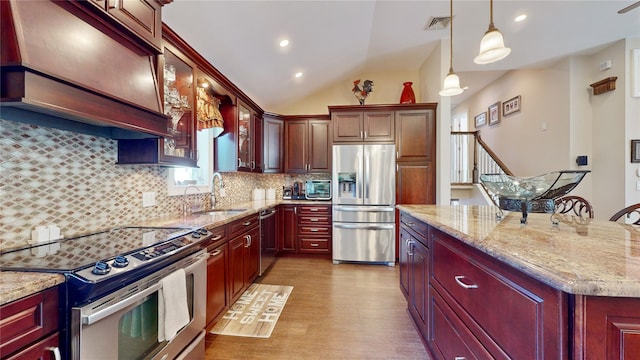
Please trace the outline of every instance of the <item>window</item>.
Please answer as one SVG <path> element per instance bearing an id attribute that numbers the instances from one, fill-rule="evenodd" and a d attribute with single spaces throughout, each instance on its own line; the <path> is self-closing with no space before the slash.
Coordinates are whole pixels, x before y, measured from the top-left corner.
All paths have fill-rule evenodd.
<path id="1" fill-rule="evenodd" d="M 177 167 L 169 169 L 167 184 L 168 186 L 168 195 L 171 196 L 183 195 L 187 186 L 195 186 L 200 190 L 196 193 L 195 189 L 190 189 L 188 194 L 203 193 L 211 192 L 211 178 L 213 171 L 213 138 L 209 130 L 200 130 L 196 132 L 197 140 L 198 168 L 182 167 Z"/>

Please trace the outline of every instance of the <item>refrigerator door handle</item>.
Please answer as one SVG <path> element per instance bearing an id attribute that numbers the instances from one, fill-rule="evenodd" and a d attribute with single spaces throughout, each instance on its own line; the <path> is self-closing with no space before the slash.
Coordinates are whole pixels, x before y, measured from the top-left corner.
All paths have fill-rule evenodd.
<path id="1" fill-rule="evenodd" d="M 370 155 L 369 151 L 365 150 L 365 161 L 364 159 L 365 165 L 364 172 L 366 175 L 365 184 L 364 182 L 365 190 L 365 196 L 364 194 L 365 199 L 369 199 L 369 186 L 370 166 Z"/>
<path id="2" fill-rule="evenodd" d="M 333 210 L 335 211 L 358 212 L 394 212 L 395 208 L 393 207 L 386 207 L 372 206 L 368 207 L 358 206 L 345 206 L 333 205 Z"/>
<path id="3" fill-rule="evenodd" d="M 357 184 L 357 198 L 362 198 L 363 196 L 363 184 L 364 180 L 363 167 L 363 154 L 360 150 L 357 155 L 357 179 L 356 178 Z"/>
<path id="4" fill-rule="evenodd" d="M 351 229 L 355 229 L 378 230 L 385 230 L 394 229 L 394 225 L 393 223 L 389 224 L 378 224 L 374 225 L 368 224 L 347 224 L 335 223 L 332 225 L 336 228 Z"/>

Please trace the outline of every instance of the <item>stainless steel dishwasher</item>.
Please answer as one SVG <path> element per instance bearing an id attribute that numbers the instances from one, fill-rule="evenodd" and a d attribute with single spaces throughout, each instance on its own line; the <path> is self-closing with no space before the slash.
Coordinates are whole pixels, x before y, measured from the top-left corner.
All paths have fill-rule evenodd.
<path id="1" fill-rule="evenodd" d="M 270 208 L 261 211 L 259 216 L 260 222 L 260 234 L 261 232 L 260 241 L 260 276 L 262 276 L 275 260 L 276 250 L 276 208 Z"/>

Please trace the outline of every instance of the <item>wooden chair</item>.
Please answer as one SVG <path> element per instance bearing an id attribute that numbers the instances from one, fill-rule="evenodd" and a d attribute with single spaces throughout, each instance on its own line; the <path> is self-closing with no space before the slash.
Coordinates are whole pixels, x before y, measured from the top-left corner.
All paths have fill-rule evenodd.
<path id="1" fill-rule="evenodd" d="M 640 225 L 640 203 L 637 203 L 624 208 L 613 215 L 609 220 L 612 221 L 617 221 L 621 218 L 626 215 L 626 219 L 632 219 L 632 217 L 636 220 L 632 221 L 624 221 L 627 223 L 636 225 Z"/>

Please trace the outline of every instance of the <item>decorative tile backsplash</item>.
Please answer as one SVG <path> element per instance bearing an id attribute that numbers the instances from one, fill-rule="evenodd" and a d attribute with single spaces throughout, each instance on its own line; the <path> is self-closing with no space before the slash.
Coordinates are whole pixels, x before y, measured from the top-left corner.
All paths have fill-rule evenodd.
<path id="1" fill-rule="evenodd" d="M 116 165 L 118 141 L 99 137 L 15 122 L 0 119 L 0 212 L 0 250 L 27 245 L 31 232 L 36 226 L 55 224 L 61 228 L 61 232 L 66 238 L 114 227 L 132 224 L 155 218 L 180 215 L 182 211 L 182 196 L 168 196 L 166 183 L 169 169 L 160 166 L 138 165 Z M 322 178 L 329 179 L 330 175 L 303 175 L 223 173 L 226 194 L 224 198 L 217 196 L 217 207 L 227 207 L 238 202 L 250 201 L 253 188 L 275 188 L 277 198 L 281 198 L 283 185 L 288 181 Z M 142 192 L 155 191 L 157 206 L 142 208 Z M 207 203 L 209 197 L 204 195 L 189 195 L 191 201 Z"/>

